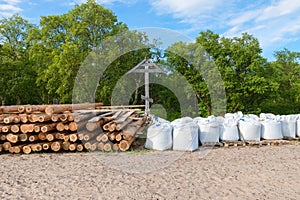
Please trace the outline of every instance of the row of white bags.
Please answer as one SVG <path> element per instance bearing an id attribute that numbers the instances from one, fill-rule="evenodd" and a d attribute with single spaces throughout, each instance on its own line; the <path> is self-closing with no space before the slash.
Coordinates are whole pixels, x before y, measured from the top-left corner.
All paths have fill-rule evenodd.
<path id="1" fill-rule="evenodd" d="M 281 139 L 284 137 L 290 137 L 295 138 L 297 134 L 300 138 L 300 119 L 299 115 L 280 115 L 266 114 L 262 113 L 259 117 L 252 114 L 244 115 L 240 112 L 236 113 L 229 113 L 222 117 L 216 117 L 212 116 L 205 118 L 198 117 L 193 119 L 188 117 L 177 119 L 170 123 L 171 122 L 156 117 L 152 124 L 148 129 L 145 147 L 149 149 L 164 150 L 168 149 L 192 151 L 198 149 L 199 141 L 203 144 L 208 143 L 219 142 L 219 140 L 228 141 L 248 140 L 260 141 L 261 138 L 266 139 Z"/>

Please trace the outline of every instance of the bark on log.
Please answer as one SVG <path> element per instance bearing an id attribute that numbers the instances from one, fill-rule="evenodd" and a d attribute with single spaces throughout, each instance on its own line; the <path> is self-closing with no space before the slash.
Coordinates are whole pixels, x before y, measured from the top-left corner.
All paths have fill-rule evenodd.
<path id="1" fill-rule="evenodd" d="M 55 114 L 62 113 L 66 111 L 70 111 L 82 109 L 92 109 L 96 107 L 104 105 L 101 103 L 83 103 L 81 104 L 66 104 L 50 105 L 45 108 L 45 113 L 51 115 L 51 114 Z"/>
<path id="2" fill-rule="evenodd" d="M 46 105 L 26 105 L 25 108 L 25 112 L 28 113 L 40 112 L 44 112 L 46 107 L 48 106 Z"/>
<path id="3" fill-rule="evenodd" d="M 51 123 L 53 124 L 48 124 L 41 127 L 41 131 L 44 133 L 51 131 L 56 129 L 57 125 L 56 123 Z"/>
<path id="4" fill-rule="evenodd" d="M 30 135 L 28 139 L 31 143 L 32 142 L 39 140 L 39 136 L 37 135 Z"/>

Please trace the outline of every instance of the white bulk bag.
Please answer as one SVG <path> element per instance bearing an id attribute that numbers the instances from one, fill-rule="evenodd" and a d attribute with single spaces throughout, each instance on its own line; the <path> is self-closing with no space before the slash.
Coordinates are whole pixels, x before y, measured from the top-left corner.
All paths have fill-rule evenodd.
<path id="1" fill-rule="evenodd" d="M 214 116 L 209 116 L 208 118 L 204 118 L 198 117 L 194 119 L 198 125 L 199 127 L 199 137 L 201 144 L 210 143 L 214 143 L 219 142 L 220 132 L 220 126 L 218 122 Z"/>
<path id="2" fill-rule="evenodd" d="M 199 146 L 198 137 L 198 126 L 197 124 L 192 118 L 188 117 L 182 117 L 184 118 L 177 119 L 171 122 L 171 124 L 173 127 L 173 150 L 193 151 L 197 150 Z"/>
<path id="3" fill-rule="evenodd" d="M 260 141 L 261 135 L 261 123 L 258 122 L 258 117 L 256 117 L 253 115 L 248 115 L 250 116 L 246 116 L 241 119 L 238 124 L 239 130 L 240 133 L 244 140 L 249 141 L 253 140 L 254 141 Z"/>
<path id="4" fill-rule="evenodd" d="M 154 121 L 154 123 L 148 128 L 147 133 L 147 137 L 145 145 L 145 148 L 150 149 L 159 150 L 163 151 L 164 150 L 171 149 L 172 147 L 172 126 L 169 121 L 163 120 L 157 120 L 159 121 Z"/>
<path id="5" fill-rule="evenodd" d="M 265 139 L 282 139 L 283 137 L 281 127 L 281 123 L 279 121 L 268 119 L 261 121 L 262 127 L 262 138 Z"/>
<path id="6" fill-rule="evenodd" d="M 296 123 L 297 127 L 296 128 L 296 134 L 299 138 L 300 136 L 300 119 L 298 119 Z"/>
<path id="7" fill-rule="evenodd" d="M 226 116 L 222 125 L 221 133 L 220 135 L 220 139 L 224 141 L 235 141 L 239 140 L 239 134 L 237 124 L 237 119 L 231 116 L 230 117 L 225 115 Z"/>
<path id="8" fill-rule="evenodd" d="M 296 136 L 296 121 L 298 117 L 297 115 L 282 115 L 281 118 L 280 122 L 281 122 L 282 133 L 283 137 L 290 137 L 295 138 Z"/>

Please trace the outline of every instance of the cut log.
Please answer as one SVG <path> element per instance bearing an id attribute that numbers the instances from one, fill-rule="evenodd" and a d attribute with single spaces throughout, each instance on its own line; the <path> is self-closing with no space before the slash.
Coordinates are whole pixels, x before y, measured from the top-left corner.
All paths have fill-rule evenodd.
<path id="1" fill-rule="evenodd" d="M 0 144 L 0 152 L 4 151 L 3 150 L 3 144 Z"/>
<path id="2" fill-rule="evenodd" d="M 56 129 L 59 131 L 64 131 L 64 126 L 66 125 L 62 122 L 60 122 L 56 124 Z"/>
<path id="3" fill-rule="evenodd" d="M 5 134 L 1 134 L 0 136 L 0 140 L 3 141 L 7 140 L 6 139 L 6 135 Z"/>
<path id="4" fill-rule="evenodd" d="M 78 130 L 78 123 L 74 122 L 70 122 L 68 126 L 68 127 L 70 131 L 74 131 Z"/>
<path id="5" fill-rule="evenodd" d="M 29 140 L 30 135 L 26 133 L 21 133 L 23 134 L 19 134 L 19 139 L 21 142 L 25 142 L 25 141 Z"/>
<path id="6" fill-rule="evenodd" d="M 32 142 L 39 140 L 39 136 L 37 135 L 30 135 L 28 139 L 31 143 Z"/>
<path id="7" fill-rule="evenodd" d="M 89 131 L 95 131 L 96 129 L 100 129 L 101 131 L 100 127 L 100 123 L 98 122 L 87 122 L 86 125 L 86 129 Z"/>
<path id="8" fill-rule="evenodd" d="M 43 150 L 46 150 L 44 151 L 49 150 L 50 146 L 49 143 L 43 143 L 42 146 Z"/>
<path id="9" fill-rule="evenodd" d="M 96 132 L 86 132 L 88 133 L 84 133 L 83 140 L 86 141 L 92 140 L 92 139 L 98 135 Z"/>
<path id="10" fill-rule="evenodd" d="M 59 114 L 53 114 L 51 115 L 51 119 L 54 123 L 55 122 L 59 121 Z"/>
<path id="11" fill-rule="evenodd" d="M 62 144 L 62 148 L 66 151 L 70 150 L 69 149 L 69 147 L 71 143 L 67 141 L 64 141 Z"/>
<path id="12" fill-rule="evenodd" d="M 11 106 L 4 106 L 2 107 L 3 113 L 18 113 L 19 112 L 18 109 L 19 106 L 13 105 Z"/>
<path id="13" fill-rule="evenodd" d="M 61 122 L 62 120 L 63 122 L 68 120 L 68 114 L 67 114 L 63 113 L 65 114 L 60 114 L 59 118 Z"/>
<path id="14" fill-rule="evenodd" d="M 45 112 L 46 113 L 50 115 L 53 114 L 58 113 L 62 113 L 66 111 L 70 111 L 84 109 L 92 109 L 96 107 L 104 105 L 101 103 L 83 103 L 81 104 L 65 104 L 51 105 L 46 107 Z"/>
<path id="15" fill-rule="evenodd" d="M 122 135 L 120 133 L 115 136 L 115 140 L 119 142 L 120 141 L 122 140 Z"/>
<path id="16" fill-rule="evenodd" d="M 114 151 L 118 151 L 119 150 L 119 146 L 116 142 L 115 145 L 114 143 L 112 147 Z"/>
<path id="17" fill-rule="evenodd" d="M 107 135 L 108 134 L 103 134 L 101 138 L 101 141 L 104 143 L 106 143 L 109 139 Z"/>
<path id="18" fill-rule="evenodd" d="M 91 146 L 91 143 L 90 142 L 86 142 L 84 143 L 84 147 L 86 150 L 90 150 Z"/>
<path id="19" fill-rule="evenodd" d="M 103 150 L 106 152 L 111 152 L 112 150 L 112 144 L 109 142 L 108 142 L 104 144 Z"/>
<path id="20" fill-rule="evenodd" d="M 75 121 L 74 120 L 74 114 L 73 113 L 69 113 L 67 119 L 69 122 Z"/>
<path id="21" fill-rule="evenodd" d="M 28 145 L 26 145 L 22 147 L 22 149 L 23 153 L 28 154 L 32 153 L 31 152 L 31 147 Z"/>
<path id="22" fill-rule="evenodd" d="M 14 133 L 18 133 L 20 130 L 20 125 L 18 124 L 14 125 L 11 126 L 11 131 Z"/>
<path id="23" fill-rule="evenodd" d="M 10 130 L 11 126 L 2 126 L 2 132 L 4 133 L 8 133 Z"/>
<path id="24" fill-rule="evenodd" d="M 57 142 L 53 142 L 51 145 L 51 150 L 55 151 L 53 152 L 58 152 L 62 147 L 62 142 L 61 142 L 55 141 Z"/>
<path id="25" fill-rule="evenodd" d="M 76 150 L 77 144 L 74 143 L 69 145 L 69 150 L 71 151 L 75 151 Z"/>
<path id="26" fill-rule="evenodd" d="M 54 134 L 53 133 L 50 133 L 46 134 L 46 139 L 50 142 L 54 140 L 55 138 Z"/>
<path id="27" fill-rule="evenodd" d="M 45 122 L 53 120 L 52 119 L 51 115 L 43 114 L 39 114 L 38 117 L 38 121 L 41 122 Z"/>
<path id="28" fill-rule="evenodd" d="M 25 112 L 28 113 L 41 112 L 45 112 L 45 107 L 46 109 L 47 105 L 26 105 L 25 108 Z"/>
<path id="29" fill-rule="evenodd" d="M 21 113 L 25 112 L 25 106 L 21 105 L 19 106 L 18 107 L 18 112 Z"/>
<path id="30" fill-rule="evenodd" d="M 104 143 L 103 142 L 99 142 L 101 143 L 98 143 L 97 148 L 98 150 L 103 151 L 104 147 Z"/>
<path id="31" fill-rule="evenodd" d="M 34 130 L 34 124 L 22 124 L 20 127 L 21 132 L 24 133 L 33 132 Z"/>
<path id="32" fill-rule="evenodd" d="M 64 129 L 66 131 L 70 130 L 69 129 L 69 125 L 67 124 L 65 124 Z"/>
<path id="33" fill-rule="evenodd" d="M 20 117 L 20 121 L 23 123 L 27 123 L 28 121 L 28 115 L 26 114 L 20 114 L 19 117 Z"/>
<path id="34" fill-rule="evenodd" d="M 97 144 L 99 143 L 94 142 L 96 143 L 92 143 L 90 149 L 92 151 L 96 151 L 97 149 Z"/>
<path id="35" fill-rule="evenodd" d="M 130 123 L 132 122 L 132 119 L 126 119 L 126 120 L 120 123 L 115 122 L 117 123 L 116 130 L 119 131 L 121 130 L 125 127 Z"/>
<path id="36" fill-rule="evenodd" d="M 103 133 L 100 134 L 96 136 L 96 141 L 101 142 L 102 140 L 102 136 L 105 134 Z"/>
<path id="37" fill-rule="evenodd" d="M 76 142 L 78 138 L 77 134 L 70 134 L 70 141 L 72 142 Z"/>
<path id="38" fill-rule="evenodd" d="M 41 127 L 41 131 L 44 133 L 54 130 L 57 128 L 57 124 L 55 123 L 51 123 L 53 124 L 48 124 Z"/>
<path id="39" fill-rule="evenodd" d="M 6 136 L 7 141 L 12 142 L 10 143 L 14 143 L 18 142 L 18 135 L 17 135 L 10 133 Z"/>
<path id="40" fill-rule="evenodd" d="M 9 115 L 3 119 L 3 121 L 5 124 L 9 124 L 14 122 L 14 119 L 18 116 L 16 115 Z"/>
<path id="41" fill-rule="evenodd" d="M 84 147 L 82 144 L 78 144 L 76 147 L 76 150 L 80 152 L 83 151 Z"/>
<path id="42" fill-rule="evenodd" d="M 44 132 L 40 132 L 38 135 L 38 138 L 43 141 L 44 140 L 46 140 L 46 134 Z"/>
<path id="43" fill-rule="evenodd" d="M 69 135 L 64 135 L 63 138 L 64 141 L 69 141 L 70 137 Z"/>
<path id="44" fill-rule="evenodd" d="M 8 151 L 11 146 L 12 146 L 10 142 L 5 142 L 3 145 L 3 149 L 6 151 Z"/>

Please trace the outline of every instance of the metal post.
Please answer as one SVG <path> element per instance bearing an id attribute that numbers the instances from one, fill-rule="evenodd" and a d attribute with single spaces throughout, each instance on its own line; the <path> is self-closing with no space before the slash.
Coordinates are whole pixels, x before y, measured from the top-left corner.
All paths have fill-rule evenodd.
<path id="1" fill-rule="evenodd" d="M 149 114 L 150 116 L 150 106 L 149 99 L 150 101 L 149 92 L 149 67 L 147 63 L 145 65 L 145 109 L 147 117 Z"/>

